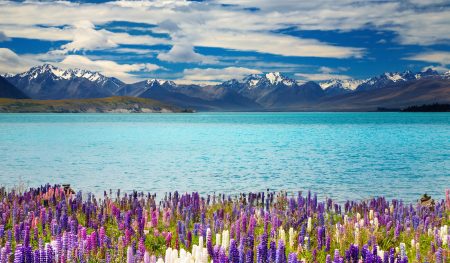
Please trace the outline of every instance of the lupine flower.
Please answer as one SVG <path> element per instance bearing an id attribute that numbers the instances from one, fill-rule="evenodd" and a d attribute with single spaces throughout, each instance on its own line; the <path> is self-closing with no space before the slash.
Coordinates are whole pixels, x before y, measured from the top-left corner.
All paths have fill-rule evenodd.
<path id="1" fill-rule="evenodd" d="M 216 263 L 253 263 L 254 258 L 260 263 L 298 263 L 298 257 L 309 254 L 313 262 L 323 258 L 328 262 L 350 262 L 401 263 L 408 262 L 408 254 L 418 262 L 424 261 L 445 262 L 450 243 L 446 218 L 448 211 L 447 200 L 437 201 L 433 210 L 395 200 L 390 202 L 381 197 L 372 199 L 366 202 L 347 201 L 342 210 L 339 204 L 330 199 L 321 202 L 309 192 L 305 198 L 299 193 L 296 199 L 283 194 L 269 193 L 250 193 L 237 200 L 221 195 L 202 199 L 198 193 L 186 194 L 168 194 L 164 200 L 157 201 L 156 196 L 136 192 L 119 195 L 113 199 L 105 193 L 102 202 L 89 193 L 84 201 L 81 192 L 67 197 L 59 187 L 47 185 L 21 194 L 0 192 L 0 249 L 0 263 L 9 261 L 41 263 L 52 262 L 114 262 L 125 259 L 130 262 L 159 263 L 206 263 L 212 260 Z M 393 235 L 388 244 L 392 245 L 384 252 L 377 246 Z M 161 252 L 161 246 L 165 244 L 167 248 L 166 252 Z M 419 244 L 418 240 L 431 240 L 433 241 Z M 290 252 L 286 260 L 286 244 Z M 345 252 L 342 257 L 337 249 Z M 283 229 L 289 229 L 287 237 Z M 411 244 L 411 249 L 403 243 Z M 213 245 L 213 233 L 216 237 Z M 44 245 L 44 239 L 50 243 Z M 202 244 L 206 238 L 206 247 Z M 347 247 L 342 246 L 355 242 Z"/>

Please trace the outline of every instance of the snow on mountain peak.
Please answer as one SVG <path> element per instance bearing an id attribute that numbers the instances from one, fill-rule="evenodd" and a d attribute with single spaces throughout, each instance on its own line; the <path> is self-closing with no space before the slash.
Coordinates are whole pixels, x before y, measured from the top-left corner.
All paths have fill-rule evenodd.
<path id="1" fill-rule="evenodd" d="M 405 79 L 398 73 L 397 72 L 393 73 L 386 72 L 385 74 L 386 78 L 394 82 L 400 81 L 404 81 Z"/>
<path id="2" fill-rule="evenodd" d="M 278 72 L 270 72 L 265 75 L 266 79 L 268 79 L 271 84 L 277 84 L 283 80 L 283 79 L 280 73 Z"/>
<path id="3" fill-rule="evenodd" d="M 76 78 L 84 78 L 90 81 L 95 82 L 102 83 L 109 79 L 98 72 L 80 69 L 69 69 L 65 70 L 57 67 L 50 64 L 44 64 L 42 65 L 33 67 L 26 72 L 19 74 L 20 77 L 26 77 L 30 79 L 36 79 L 41 75 L 50 74 L 52 78 L 57 79 L 61 79 L 70 80 Z"/>
<path id="4" fill-rule="evenodd" d="M 154 84 L 155 83 L 159 83 L 157 84 L 162 85 L 167 84 L 171 86 L 175 86 L 176 84 L 172 81 L 165 80 L 159 79 L 148 79 L 146 82 L 146 84 L 150 86 Z"/>
<path id="5" fill-rule="evenodd" d="M 325 90 L 325 89 L 332 88 L 342 88 L 348 90 L 355 90 L 358 86 L 364 82 L 364 80 L 346 79 L 330 79 L 332 80 L 323 81 L 319 83 L 320 87 Z"/>

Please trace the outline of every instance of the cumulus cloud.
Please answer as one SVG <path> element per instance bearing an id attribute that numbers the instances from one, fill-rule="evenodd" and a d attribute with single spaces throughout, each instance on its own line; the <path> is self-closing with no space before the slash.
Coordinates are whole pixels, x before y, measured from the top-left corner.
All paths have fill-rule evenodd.
<path id="1" fill-rule="evenodd" d="M 417 54 L 406 58 L 408 60 L 414 60 L 427 62 L 434 63 L 438 63 L 442 65 L 450 65 L 450 52 L 440 51 L 429 51 L 431 52 L 426 52 Z"/>
<path id="2" fill-rule="evenodd" d="M 115 77 L 125 82 L 132 82 L 141 79 L 130 73 L 135 72 L 144 71 L 148 72 L 156 70 L 160 68 L 158 65 L 148 63 L 128 64 L 119 64 L 113 61 L 107 60 L 92 60 L 88 57 L 77 55 L 69 55 L 63 60 L 58 64 L 65 68 L 81 68 L 100 72 L 105 75 L 111 77 Z"/>
<path id="3" fill-rule="evenodd" d="M 142 39 L 150 36 L 139 36 L 115 33 L 115 38 L 110 37 L 106 38 L 109 33 L 89 27 L 80 29 L 75 27 L 59 28 L 60 26 L 69 24 L 74 25 L 87 19 L 94 24 L 102 24 L 112 21 L 125 21 L 160 25 L 154 30 L 169 33 L 176 42 L 178 35 L 188 36 L 189 42 L 194 46 L 209 46 L 236 50 L 251 51 L 288 56 L 342 57 L 356 57 L 361 56 L 362 50 L 358 48 L 336 46 L 311 39 L 304 39 L 270 32 L 285 27 L 293 22 L 291 11 L 282 14 L 270 12 L 266 15 L 254 14 L 239 10 L 227 8 L 219 4 L 213 4 L 209 5 L 189 2 L 171 1 L 134 2 L 122 1 L 99 4 L 60 3 L 30 2 L 24 4 L 5 3 L 0 10 L 0 15 L 6 26 L 7 35 L 29 38 L 50 39 L 58 38 L 73 41 L 65 48 L 71 48 L 75 50 L 83 43 L 88 46 L 100 47 L 104 46 L 108 47 L 117 44 L 142 44 L 142 40 L 146 40 L 151 43 L 150 39 Z M 87 43 L 82 34 L 78 41 L 72 40 L 77 34 L 77 29 L 80 34 L 88 33 L 93 35 L 93 40 Z M 37 28 L 39 24 L 49 25 L 49 28 Z"/>
<path id="4" fill-rule="evenodd" d="M 444 66 L 430 65 L 425 67 L 424 68 L 423 66 L 422 71 L 427 71 L 425 70 L 431 69 L 433 70 L 441 73 L 450 71 L 450 69 Z"/>
<path id="5" fill-rule="evenodd" d="M 108 77 L 115 77 L 123 81 L 128 83 L 140 80 L 142 79 L 134 73 L 141 72 L 151 72 L 162 68 L 157 65 L 149 63 L 123 64 L 120 64 L 110 60 L 94 60 L 84 56 L 78 55 L 56 56 L 49 54 L 37 54 L 19 55 L 7 48 L 0 48 L 0 73 L 19 73 L 27 71 L 30 67 L 47 63 L 66 69 L 71 68 L 80 68 L 99 72 Z"/>
<path id="6" fill-rule="evenodd" d="M 117 47 L 117 43 L 114 42 L 108 35 L 108 31 L 104 30 L 95 30 L 95 25 L 87 20 L 77 22 L 73 26 L 73 41 L 69 43 L 62 46 L 63 50 L 66 51 L 91 50 L 103 48 L 108 48 Z"/>
<path id="7" fill-rule="evenodd" d="M 198 68 L 186 69 L 183 71 L 184 77 L 183 79 L 177 80 L 177 83 L 216 83 L 226 81 L 232 79 L 241 79 L 248 75 L 253 74 L 261 74 L 262 72 L 258 70 L 254 69 L 247 68 L 241 67 L 228 67 L 224 68 Z"/>
<path id="8" fill-rule="evenodd" d="M 32 66 L 38 64 L 39 64 L 39 62 L 30 58 L 22 57 L 18 55 L 13 51 L 7 48 L 0 48 L 0 73 L 18 73 L 23 72 L 27 70 Z"/>
<path id="9" fill-rule="evenodd" d="M 178 43 L 173 45 L 171 49 L 167 52 L 158 54 L 157 59 L 164 61 L 173 62 L 190 63 L 213 64 L 218 62 L 216 59 L 210 56 L 206 56 L 195 52 L 193 46 L 187 43 Z"/>

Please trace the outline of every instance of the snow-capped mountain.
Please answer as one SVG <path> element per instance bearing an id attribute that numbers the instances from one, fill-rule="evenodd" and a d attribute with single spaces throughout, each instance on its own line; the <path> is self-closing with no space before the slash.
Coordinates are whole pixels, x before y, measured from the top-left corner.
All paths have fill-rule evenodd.
<path id="1" fill-rule="evenodd" d="M 417 79 L 436 77 L 442 77 L 438 72 L 433 70 L 429 68 L 425 71 L 414 73 L 408 70 L 404 72 L 387 72 L 378 76 L 370 78 L 364 81 L 358 86 L 356 90 L 361 91 L 365 91 L 394 85 L 399 84 L 410 81 L 419 80 Z"/>
<path id="2" fill-rule="evenodd" d="M 149 79 L 147 80 L 131 84 L 126 84 L 121 87 L 115 94 L 115 95 L 126 96 L 130 96 L 137 97 L 139 96 L 148 90 L 163 86 L 163 87 L 167 88 L 176 86 L 176 84 L 172 81 L 157 79 Z"/>
<path id="3" fill-rule="evenodd" d="M 295 80 L 291 79 L 286 76 L 283 75 L 279 72 L 268 72 L 270 73 L 263 74 L 257 75 L 259 74 L 253 74 L 246 77 L 240 82 L 244 84 L 249 88 L 259 87 L 270 86 L 283 85 L 288 86 L 292 86 L 296 84 Z"/>
<path id="4" fill-rule="evenodd" d="M 335 95 L 348 93 L 353 92 L 356 88 L 357 90 L 358 86 L 365 82 L 365 80 L 345 79 L 330 79 L 332 80 L 328 80 L 320 82 L 319 83 L 320 87 L 329 95 Z"/>
<path id="5" fill-rule="evenodd" d="M 107 77 L 97 72 L 79 69 L 69 69 L 65 70 L 49 64 L 33 67 L 29 70 L 19 74 L 6 76 L 7 80 L 32 98 L 41 99 L 55 99 L 78 98 L 90 98 L 107 97 L 112 95 L 125 84 L 116 78 Z"/>
<path id="6" fill-rule="evenodd" d="M 375 101 L 381 106 L 391 106 L 396 104 L 386 104 L 380 103 L 395 97 L 396 101 L 406 100 L 410 103 L 418 103 L 427 102 L 435 98 L 440 101 L 450 96 L 450 71 L 441 74 L 431 69 L 415 73 L 410 71 L 400 72 L 389 72 L 364 80 L 346 79 L 334 79 L 323 81 L 318 83 L 313 81 L 302 83 L 288 77 L 278 72 L 273 72 L 249 75 L 240 80 L 232 79 L 217 85 L 181 85 L 169 80 L 155 79 L 150 79 L 131 84 L 126 84 L 117 79 L 107 77 L 97 72 L 79 69 L 62 69 L 45 63 L 45 65 L 34 67 L 26 72 L 14 75 L 10 74 L 4 75 L 7 80 L 28 96 L 35 99 L 95 98 L 113 96 L 129 96 L 149 98 L 184 107 L 205 110 L 284 110 L 313 109 L 326 102 L 326 106 L 320 106 L 324 109 L 330 105 L 362 105 L 366 106 Z M 375 99 L 365 102 L 369 98 Z M 431 89 L 434 93 L 430 96 Z"/>

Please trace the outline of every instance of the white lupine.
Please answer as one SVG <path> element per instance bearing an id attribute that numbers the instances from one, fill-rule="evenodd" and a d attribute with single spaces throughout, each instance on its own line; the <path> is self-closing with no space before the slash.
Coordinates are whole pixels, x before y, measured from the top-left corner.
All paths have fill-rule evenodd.
<path id="1" fill-rule="evenodd" d="M 178 259 L 178 250 L 176 249 L 172 249 L 172 254 L 170 258 L 171 261 L 169 262 L 164 262 L 167 263 L 177 263 Z"/>
<path id="2" fill-rule="evenodd" d="M 358 223 L 355 223 L 355 232 L 354 230 L 355 236 L 355 244 L 359 245 L 359 240 L 360 234 L 359 227 Z"/>
<path id="3" fill-rule="evenodd" d="M 360 221 L 361 217 L 361 215 L 358 211 L 357 216 L 357 221 Z"/>
<path id="4" fill-rule="evenodd" d="M 172 251 L 172 247 L 171 249 L 170 247 L 166 249 L 164 261 L 166 263 L 170 263 L 171 261 Z"/>
<path id="5" fill-rule="evenodd" d="M 185 259 L 187 255 L 186 256 L 186 252 L 182 247 L 180 250 L 180 256 L 179 254 L 180 259 L 182 259 L 181 261 L 182 263 Z"/>
<path id="6" fill-rule="evenodd" d="M 164 260 L 160 257 L 159 259 L 158 257 L 157 263 L 164 263 Z"/>
<path id="7" fill-rule="evenodd" d="M 446 245 L 447 243 L 448 227 L 449 226 L 445 225 L 440 227 L 439 235 L 441 240 L 443 241 L 443 245 Z"/>
<path id="8" fill-rule="evenodd" d="M 227 249 L 229 245 L 229 240 L 230 240 L 229 236 L 229 232 L 228 230 L 224 230 L 222 233 L 222 248 L 223 246 L 224 250 L 228 250 Z"/>
<path id="9" fill-rule="evenodd" d="M 294 248 L 294 243 L 296 232 L 297 231 L 294 231 L 292 227 L 290 227 L 289 232 L 289 244 L 290 248 Z"/>
<path id="10" fill-rule="evenodd" d="M 359 223 L 360 227 L 363 227 L 365 223 L 364 219 L 360 219 Z"/>
<path id="11" fill-rule="evenodd" d="M 380 248 L 377 244 L 376 249 L 377 247 L 377 255 L 381 257 L 382 259 L 384 255 L 384 251 L 380 249 Z"/>
<path id="12" fill-rule="evenodd" d="M 340 236 L 339 238 L 340 232 L 339 223 L 335 225 L 336 231 L 336 242 L 338 242 L 339 243 Z"/>
<path id="13" fill-rule="evenodd" d="M 201 248 L 203 248 L 203 236 L 200 236 L 199 239 L 199 243 L 198 247 Z M 201 251 L 200 252 L 201 254 Z"/>
<path id="14" fill-rule="evenodd" d="M 347 225 L 348 221 L 348 215 L 344 215 L 344 225 Z"/>
<path id="15" fill-rule="evenodd" d="M 393 214 L 394 212 L 394 205 L 391 204 L 390 207 L 390 214 Z"/>
<path id="16" fill-rule="evenodd" d="M 221 243 L 221 236 L 218 232 L 216 235 L 216 245 L 219 245 L 220 247 Z"/>
<path id="17" fill-rule="evenodd" d="M 307 245 L 308 246 L 309 237 L 305 236 L 304 241 L 304 248 L 307 249 L 308 249 Z"/>
<path id="18" fill-rule="evenodd" d="M 373 220 L 373 224 L 375 227 L 375 231 L 379 230 L 378 229 L 379 224 L 378 219 L 376 216 Z"/>
<path id="19" fill-rule="evenodd" d="M 312 218 L 310 217 L 308 217 L 307 226 L 307 231 L 310 233 L 312 230 Z"/>
<path id="20" fill-rule="evenodd" d="M 411 248 L 414 249 L 415 249 L 415 241 L 413 238 L 411 241 Z"/>
<path id="21" fill-rule="evenodd" d="M 372 220 L 373 220 L 374 216 L 374 211 L 371 209 L 369 212 L 369 219 Z"/>
<path id="22" fill-rule="evenodd" d="M 430 237 L 432 234 L 432 229 L 430 228 L 428 228 L 428 231 L 427 233 Z"/>
<path id="23" fill-rule="evenodd" d="M 202 256 L 201 261 L 201 263 L 207 263 L 208 261 L 208 253 L 207 248 L 203 248 Z"/>
<path id="24" fill-rule="evenodd" d="M 286 243 L 286 235 L 284 230 L 281 226 L 279 229 L 279 239 L 281 239 L 284 243 L 285 245 Z"/>

